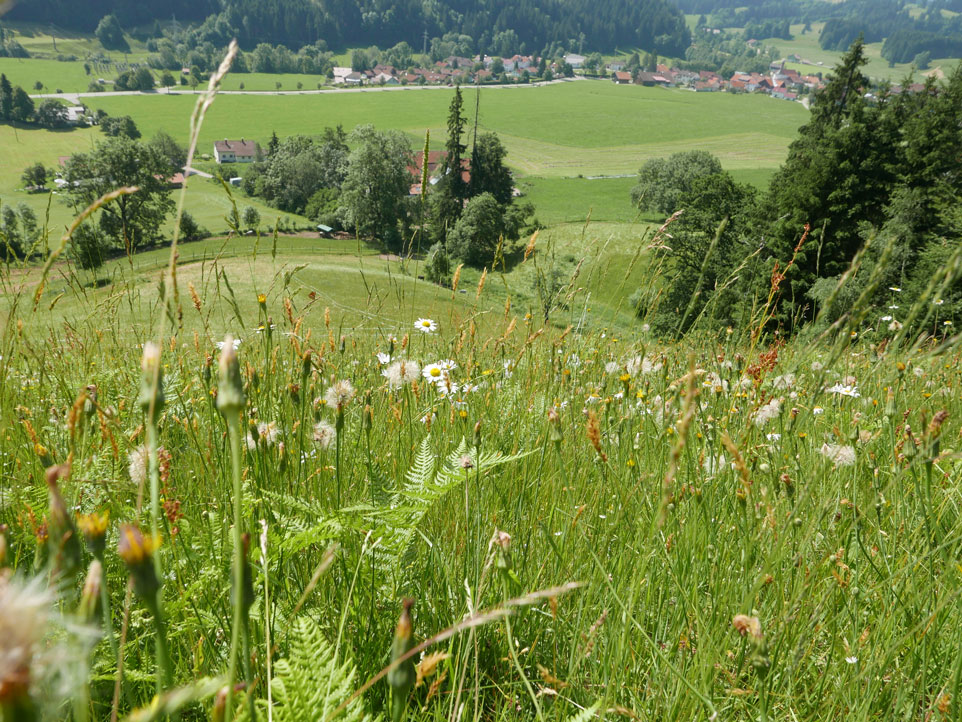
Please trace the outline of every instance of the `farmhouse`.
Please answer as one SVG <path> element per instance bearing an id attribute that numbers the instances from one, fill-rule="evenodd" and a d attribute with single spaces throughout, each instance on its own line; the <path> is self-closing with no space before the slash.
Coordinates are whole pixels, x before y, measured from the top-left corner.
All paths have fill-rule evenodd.
<path id="1" fill-rule="evenodd" d="M 214 155 L 217 163 L 251 163 L 255 161 L 257 153 L 257 144 L 253 141 L 247 141 L 243 139 L 239 141 L 226 140 L 214 142 Z"/>
<path id="2" fill-rule="evenodd" d="M 428 181 L 431 186 L 435 185 L 441 178 L 443 165 L 448 155 L 445 151 L 430 151 L 427 160 Z M 412 184 L 409 189 L 409 195 L 421 195 L 421 184 L 422 172 L 424 165 L 424 154 L 422 150 L 413 155 L 413 162 L 407 169 L 412 179 Z M 470 160 L 462 157 L 461 166 L 462 180 L 466 183 L 470 183 Z"/>
<path id="3" fill-rule="evenodd" d="M 564 61 L 569 64 L 573 68 L 581 68 L 584 64 L 586 59 L 583 55 L 572 53 L 570 53 L 564 56 Z"/>
<path id="4" fill-rule="evenodd" d="M 622 84 L 630 84 L 632 81 L 632 76 L 630 72 L 624 71 L 616 71 L 612 76 L 613 83 Z"/>

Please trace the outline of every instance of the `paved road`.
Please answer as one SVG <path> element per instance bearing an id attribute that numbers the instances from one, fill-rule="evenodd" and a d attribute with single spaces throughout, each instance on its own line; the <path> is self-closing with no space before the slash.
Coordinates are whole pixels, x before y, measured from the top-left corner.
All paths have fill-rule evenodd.
<path id="1" fill-rule="evenodd" d="M 318 90 L 265 91 L 243 90 L 220 90 L 218 94 L 231 95 L 254 95 L 265 96 L 310 95 L 409 91 L 432 90 L 451 90 L 451 85 L 408 85 L 406 86 L 377 86 L 342 88 L 333 88 Z M 79 103 L 80 98 L 131 96 L 196 95 L 204 92 L 199 85 L 197 90 L 185 90 L 179 87 L 172 90 L 162 89 L 144 92 L 138 91 L 113 91 L 48 94 L 34 94 L 29 97 L 36 99 L 57 98 Z M 577 76 L 572 78 L 567 78 L 523 84 L 487 85 L 481 86 L 486 89 L 529 88 L 586 80 Z M 474 86 L 466 85 L 462 88 L 467 89 Z"/>

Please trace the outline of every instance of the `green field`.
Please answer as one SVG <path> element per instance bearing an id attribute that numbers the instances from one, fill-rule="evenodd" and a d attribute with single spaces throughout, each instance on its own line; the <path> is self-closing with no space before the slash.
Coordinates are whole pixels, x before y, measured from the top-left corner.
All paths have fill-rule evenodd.
<path id="1" fill-rule="evenodd" d="M 540 88 L 484 89 L 480 101 L 480 129 L 498 132 L 508 150 L 508 161 L 518 174 L 522 190 L 531 197 L 543 222 L 583 220 L 591 208 L 597 220 L 631 221 L 633 217 L 627 195 L 633 182 L 631 178 L 584 180 L 576 176 L 633 174 L 648 159 L 696 147 L 712 151 L 740 180 L 762 186 L 784 158 L 789 144 L 808 113 L 801 105 L 758 96 L 741 96 L 615 85 L 604 81 L 580 81 Z M 252 138 L 265 145 L 274 130 L 281 137 L 295 133 L 316 134 L 326 126 L 371 123 L 380 128 L 397 128 L 408 134 L 413 149 L 421 146 L 425 130 L 430 128 L 435 149 L 444 142 L 444 123 L 452 92 L 442 89 L 409 91 L 277 96 L 221 95 L 210 110 L 202 134 L 198 153 L 212 153 L 212 142 L 220 138 Z M 102 136 L 97 128 L 57 132 L 0 126 L 0 143 L 9 153 L 0 168 L 0 198 L 5 202 L 27 201 L 40 212 L 46 205 L 46 197 L 17 192 L 21 170 L 36 160 L 55 167 L 58 157 L 90 149 Z M 186 142 L 186 121 L 196 96 L 160 93 L 130 96 L 92 97 L 86 101 L 91 108 L 102 108 L 112 115 L 132 115 L 146 138 L 161 129 Z M 194 178 L 199 193 L 190 196 L 188 210 L 212 230 L 222 229 L 226 205 L 218 185 Z M 52 211 L 53 227 L 60 228 L 70 219 L 69 211 L 55 200 Z M 261 204 L 245 199 L 238 204 L 258 206 L 265 218 L 278 215 Z M 474 95 L 466 93 L 466 106 L 473 112 Z M 243 175 L 242 165 L 228 171 Z M 746 118 L 751 118 L 752 131 L 746 130 Z"/>
<path id="2" fill-rule="evenodd" d="M 524 174 L 556 177 L 634 172 L 644 160 L 689 148 L 694 143 L 718 155 L 725 167 L 735 169 L 776 168 L 785 157 L 787 146 L 808 114 L 800 104 L 780 102 L 766 97 L 692 93 L 688 91 L 615 85 L 605 81 L 579 81 L 537 88 L 491 88 L 480 91 L 480 129 L 498 132 L 509 152 L 509 163 Z M 210 111 L 201 136 L 200 150 L 209 153 L 214 139 L 247 137 L 265 144 L 274 130 L 280 136 L 298 133 L 318 133 L 325 127 L 340 124 L 349 129 L 360 123 L 371 123 L 380 128 L 395 128 L 410 134 L 413 147 L 421 147 L 426 128 L 431 130 L 434 148 L 443 143 L 445 118 L 452 91 L 442 89 L 293 96 L 222 95 Z M 195 102 L 191 95 L 155 95 L 88 98 L 89 105 L 115 115 L 132 115 L 146 137 L 162 128 L 176 137 L 186 138 L 185 118 Z M 467 92 L 465 102 L 470 114 L 474 114 L 474 92 Z"/>
<path id="3" fill-rule="evenodd" d="M 819 45 L 818 38 L 824 23 L 812 23 L 809 33 L 802 34 L 803 24 L 793 25 L 790 30 L 795 38 L 791 41 L 775 38 L 764 39 L 764 43 L 778 48 L 781 58 L 794 53 L 816 65 L 787 63 L 785 67 L 795 69 L 805 74 L 828 73 L 844 54 L 840 52 L 822 50 Z M 912 63 L 897 64 L 890 68 L 888 62 L 881 57 L 882 42 L 866 44 L 865 51 L 868 62 L 863 70 L 872 79 L 888 79 L 895 83 L 901 81 L 912 69 Z M 931 60 L 931 69 L 925 73 L 940 72 L 947 74 L 958 65 L 959 59 L 944 58 Z"/>

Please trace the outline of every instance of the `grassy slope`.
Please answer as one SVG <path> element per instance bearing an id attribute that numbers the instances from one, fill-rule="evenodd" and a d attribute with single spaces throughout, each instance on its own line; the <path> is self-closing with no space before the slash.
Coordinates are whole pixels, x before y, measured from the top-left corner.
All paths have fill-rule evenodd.
<path id="1" fill-rule="evenodd" d="M 766 44 L 776 46 L 783 57 L 793 53 L 805 59 L 823 65 L 819 66 L 790 63 L 785 66 L 806 73 L 829 72 L 844 53 L 821 50 L 818 39 L 823 23 L 813 23 L 811 31 L 802 35 L 803 24 L 792 26 L 791 31 L 794 37 L 792 41 L 773 38 L 763 40 Z M 869 77 L 877 79 L 889 79 L 896 83 L 904 78 L 912 68 L 911 63 L 896 64 L 892 69 L 881 56 L 882 42 L 866 44 L 866 55 L 869 61 L 863 70 Z M 946 74 L 958 64 L 958 59 L 932 59 L 931 64 L 933 69 L 940 68 Z"/>

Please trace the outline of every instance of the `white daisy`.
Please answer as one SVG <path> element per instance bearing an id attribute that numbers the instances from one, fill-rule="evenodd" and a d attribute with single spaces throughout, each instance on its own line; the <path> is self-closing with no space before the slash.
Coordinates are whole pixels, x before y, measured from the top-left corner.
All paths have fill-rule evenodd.
<path id="1" fill-rule="evenodd" d="M 853 398 L 859 398 L 860 394 L 855 385 L 851 384 L 844 385 L 840 384 L 836 384 L 826 390 L 829 392 Z"/>
<path id="2" fill-rule="evenodd" d="M 431 334 L 436 332 L 438 328 L 438 324 L 434 320 L 427 318 L 418 318 L 414 325 L 416 329 L 425 334 Z"/>
<path id="3" fill-rule="evenodd" d="M 380 352 L 375 355 L 380 365 L 386 365 L 391 362 L 391 356 L 386 353 Z"/>

